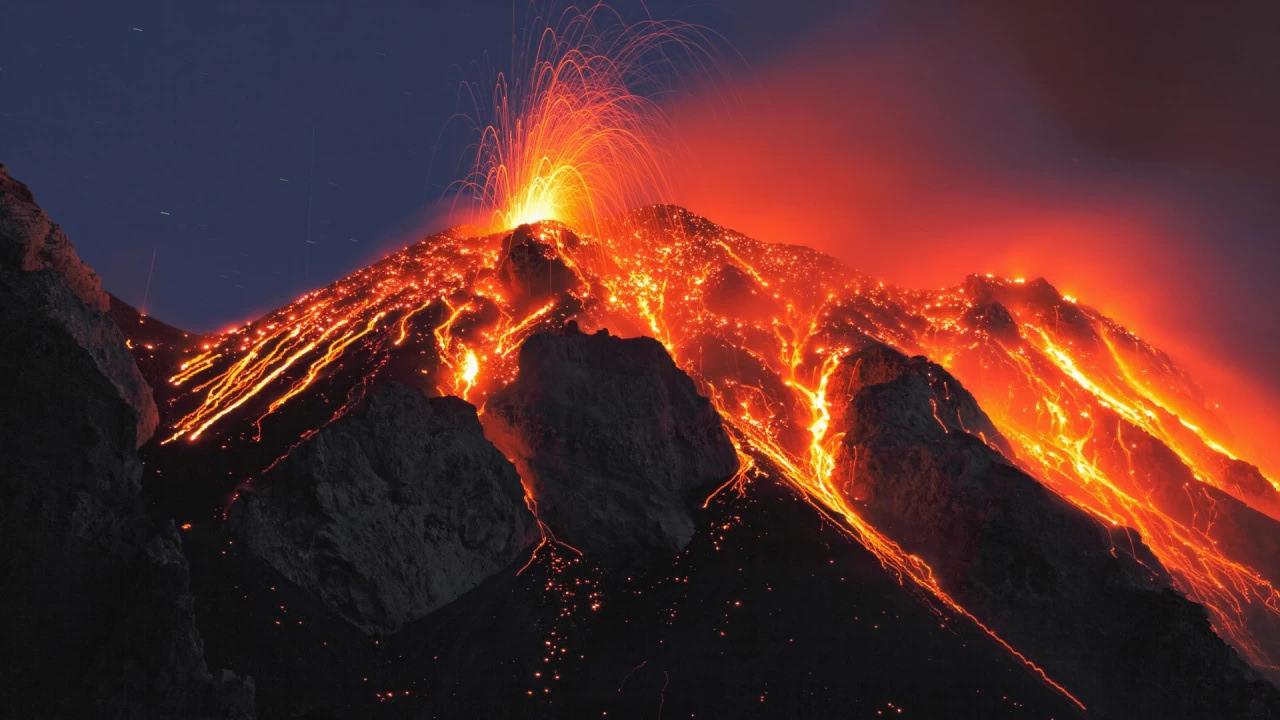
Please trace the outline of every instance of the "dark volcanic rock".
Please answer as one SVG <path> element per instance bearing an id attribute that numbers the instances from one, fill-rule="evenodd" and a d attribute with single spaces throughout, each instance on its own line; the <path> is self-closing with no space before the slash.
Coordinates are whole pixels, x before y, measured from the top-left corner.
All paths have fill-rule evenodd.
<path id="1" fill-rule="evenodd" d="M 522 225 L 515 229 L 504 241 L 504 254 L 497 268 L 498 277 L 519 297 L 528 300 L 545 298 L 580 287 L 582 281 L 557 253 L 555 245 L 539 236 L 538 232 L 546 232 L 548 225 L 544 223 L 537 226 Z M 571 246 L 579 242 L 577 237 L 567 230 L 559 230 L 552 228 L 551 232 L 561 232 L 562 241 Z"/>
<path id="2" fill-rule="evenodd" d="M 944 370 L 922 358 L 908 358 L 880 345 L 847 357 L 830 384 L 838 393 L 830 399 L 840 409 L 832 430 L 843 433 L 835 480 L 863 508 L 870 522 L 932 565 L 946 589 L 1083 700 L 1094 717 L 1276 717 L 1280 710 L 1280 695 L 1213 633 L 1204 611 L 1170 588 L 1168 578 L 1136 535 L 1130 540 L 1124 528 L 1111 531 L 1022 473 L 990 446 L 1001 446 L 970 396 Z"/>
<path id="3" fill-rule="evenodd" d="M 141 465 L 135 449 L 139 428 L 151 432 L 137 410 L 144 398 L 154 427 L 154 406 L 118 331 L 102 311 L 92 273 L 79 264 L 65 238 L 32 203 L 28 191 L 0 172 L 0 378 L 0 500 L 0 667 L 0 702 L 7 717 L 245 717 L 252 713 L 252 687 L 233 678 L 215 679 L 208 671 L 192 618 L 185 563 L 171 522 L 151 520 L 144 511 L 140 485 Z"/>
<path id="4" fill-rule="evenodd" d="M 231 508 L 231 533 L 244 550 L 295 584 L 317 595 L 328 608 L 368 633 L 388 633 L 454 599 L 512 561 L 537 539 L 536 523 L 524 505 L 521 483 L 513 467 L 484 437 L 473 406 L 455 397 L 429 398 L 396 383 L 377 386 L 359 408 L 319 432 L 259 482 L 259 488 L 245 492 Z"/>
<path id="5" fill-rule="evenodd" d="M 143 379 L 126 347 L 122 335 L 108 317 L 109 299 L 93 270 L 81 261 L 64 233 L 42 210 L 27 187 L 10 176 L 0 164 L 0 272 L 22 274 L 21 301 L 53 320 L 84 349 L 100 373 L 114 385 L 118 393 L 133 409 L 136 415 L 136 443 L 140 446 L 150 438 L 158 422 L 158 415 L 150 388 Z"/>
<path id="6" fill-rule="evenodd" d="M 125 337 L 129 339 L 131 352 L 138 369 L 150 387 L 157 407 L 166 408 L 173 397 L 181 393 L 183 389 L 168 382 L 180 367 L 184 355 L 197 344 L 201 336 L 184 331 L 147 315 L 116 297 L 111 295 L 109 315 Z"/>
<path id="7" fill-rule="evenodd" d="M 1068 333 L 1081 348 L 1097 348 L 1102 344 L 1097 327 L 1081 307 L 1068 300 L 1051 284 L 1044 278 L 1036 278 L 1029 281 L 1009 281 L 999 278 L 981 275 L 969 275 L 961 286 L 979 313 L 998 305 L 1002 309 L 1014 309 L 1021 318 L 1023 311 L 1045 323 L 1051 323 L 1059 332 Z M 996 336 L 1006 340 L 1013 338 L 1007 327 L 997 325 L 987 327 Z M 971 310 L 967 319 L 973 319 Z"/>
<path id="8" fill-rule="evenodd" d="M 580 597 L 564 620 L 549 624 L 545 583 L 575 587 L 576 570 L 556 571 L 541 562 L 520 577 L 500 577 L 391 641 L 399 687 L 423 677 L 415 687 L 418 703 L 397 708 L 394 717 L 487 718 L 869 718 L 894 716 L 932 718 L 1076 718 L 1069 703 L 968 623 L 941 618 L 882 568 L 874 557 L 835 527 L 818 522 L 811 507 L 784 486 L 766 478 L 752 483 L 746 495 L 722 493 L 701 516 L 693 539 L 672 565 L 658 564 L 625 581 L 615 576 L 601 582 L 602 607 L 591 612 Z M 540 655 L 531 656 L 521 648 L 538 647 L 547 635 L 571 649 L 549 674 Z M 432 668 L 425 675 L 415 672 L 423 664 Z"/>
<path id="9" fill-rule="evenodd" d="M 1223 466 L 1222 477 L 1229 487 L 1236 488 L 1245 498 L 1255 498 L 1261 503 L 1266 503 L 1273 498 L 1274 489 L 1268 480 L 1255 465 L 1237 459 L 1225 458 L 1221 461 Z M 1274 501 L 1269 505 L 1274 508 Z"/>
<path id="10" fill-rule="evenodd" d="M 36 203 L 33 195 L 25 185 L 11 177 L 4 166 L 0 164 L 0 265 L 6 268 L 30 272 L 49 269 L 61 276 L 66 287 L 86 305 L 103 313 L 108 310 L 108 299 L 95 272 L 80 260 L 69 240 Z"/>
<path id="11" fill-rule="evenodd" d="M 1012 341 L 1018 339 L 1020 333 L 1015 319 L 1004 306 L 996 302 L 992 302 L 987 304 L 975 305 L 962 316 L 962 322 L 971 329 L 980 329 L 996 339 L 1007 341 Z"/>
<path id="12" fill-rule="evenodd" d="M 518 380 L 489 400 L 485 418 L 499 445 L 517 460 L 523 478 L 532 485 L 540 515 L 560 536 L 606 562 L 627 563 L 675 553 L 688 542 L 694 531 L 693 513 L 704 491 L 732 477 L 738 465 L 734 449 L 709 401 L 698 394 L 691 379 L 677 368 L 660 343 L 649 338 L 621 339 L 602 332 L 585 336 L 572 324 L 564 333 L 532 335 L 520 350 Z"/>
<path id="13" fill-rule="evenodd" d="M 831 412 L 832 425 L 854 436 L 865 426 L 891 426 L 911 437 L 931 438 L 938 433 L 966 433 L 976 437 L 1008 458 L 1015 457 L 1012 448 L 977 403 L 975 398 L 943 369 L 921 357 L 909 358 L 881 343 L 873 343 L 843 360 L 829 383 L 834 394 Z M 901 392 L 913 401 L 861 406 L 847 401 L 864 388 L 886 384 L 898 380 L 904 385 Z"/>
<path id="14" fill-rule="evenodd" d="M 779 311 L 778 302 L 766 292 L 758 282 L 744 271 L 733 265 L 726 264 L 719 268 L 707 278 L 704 286 L 705 298 L 708 309 L 745 320 L 767 320 L 772 317 L 776 317 Z"/>

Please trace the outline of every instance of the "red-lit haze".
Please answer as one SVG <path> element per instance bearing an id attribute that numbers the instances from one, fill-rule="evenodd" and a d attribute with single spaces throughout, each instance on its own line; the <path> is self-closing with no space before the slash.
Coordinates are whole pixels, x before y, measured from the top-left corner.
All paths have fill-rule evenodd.
<path id="1" fill-rule="evenodd" d="M 1175 356 L 1221 405 L 1244 456 L 1280 476 L 1280 453 L 1270 443 L 1280 429 L 1271 412 L 1280 398 L 1280 347 L 1248 282 L 1236 281 L 1247 256 L 1222 252 L 1215 233 L 1228 232 L 1211 205 L 1182 184 L 1073 144 L 1054 118 L 1038 108 L 1032 82 L 984 27 L 873 15 L 842 18 L 789 54 L 749 71 L 730 87 L 697 94 L 670 109 L 683 160 L 673 173 L 674 199 L 692 210 L 763 240 L 803 244 L 831 253 L 861 271 L 901 286 L 936 287 L 955 284 L 972 271 L 1050 279 L 1060 290 L 1102 310 Z"/>

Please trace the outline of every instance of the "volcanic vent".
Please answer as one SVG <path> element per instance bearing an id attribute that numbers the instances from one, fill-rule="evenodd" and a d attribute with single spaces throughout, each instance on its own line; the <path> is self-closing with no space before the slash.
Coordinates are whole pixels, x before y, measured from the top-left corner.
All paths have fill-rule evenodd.
<path id="1" fill-rule="evenodd" d="M 675 207 L 657 206 L 618 218 L 590 237 L 551 221 L 479 237 L 456 230 L 430 237 L 264 317 L 218 336 L 187 337 L 117 305 L 116 315 L 157 392 L 163 424 L 145 451 L 148 490 L 189 525 L 210 625 L 230 627 L 241 612 L 261 615 L 275 600 L 225 598 L 223 586 L 289 586 L 297 605 L 320 617 L 309 641 L 361 650 L 283 670 L 263 661 L 289 647 L 278 639 L 214 633 L 217 661 L 256 675 L 269 704 L 297 708 L 297 682 L 321 697 L 399 697 L 398 707 L 460 708 L 496 692 L 544 699 L 551 714 L 609 706 L 627 691 L 600 695 L 610 669 L 633 658 L 613 645 L 637 630 L 651 649 L 628 665 L 668 706 L 707 711 L 711 699 L 671 676 L 702 652 L 712 652 L 759 701 L 822 709 L 793 673 L 753 665 L 788 641 L 765 627 L 810 602 L 780 584 L 809 582 L 754 555 L 772 552 L 801 568 L 817 558 L 871 588 L 880 574 L 907 594 L 875 589 L 898 622 L 920 610 L 970 650 L 941 650 L 947 670 L 982 692 L 998 692 L 957 668 L 956 657 L 977 652 L 1022 696 L 1012 704 L 965 703 L 941 690 L 930 691 L 929 708 L 1018 715 L 1017 707 L 1109 717 L 1268 713 L 1278 697 L 1257 672 L 1270 672 L 1278 648 L 1275 548 L 1280 539 L 1275 483 L 1228 449 L 1223 423 L 1207 410 L 1196 386 L 1164 355 L 1093 309 L 1061 296 L 1048 283 L 976 276 L 942 292 L 903 291 L 871 280 L 808 248 L 755 241 Z M 482 565 L 438 603 L 409 603 L 404 583 L 382 583 L 357 560 L 414 527 L 370 519 L 357 539 L 331 528 L 352 506 L 275 488 L 302 471 L 340 485 L 353 456 L 379 478 L 374 501 L 417 513 L 397 485 L 413 475 L 362 426 L 388 383 L 418 395 L 460 397 L 476 406 L 487 435 L 522 473 L 504 492 L 520 495 L 537 528 L 531 548 L 503 571 Z M 727 567 L 744 594 L 784 592 L 734 660 L 685 635 L 724 630 L 741 598 L 717 597 Z M 500 539 L 484 556 L 500 559 L 522 526 L 491 512 L 471 537 Z M 297 514 L 257 514 L 255 535 L 224 531 L 223 516 L 245 502 Z M 429 551 L 408 554 L 381 572 L 429 579 L 443 571 Z M 455 670 L 424 670 L 423 638 L 439 644 Z M 285 545 L 267 554 L 251 539 L 271 530 L 264 522 L 287 528 Z M 498 629 L 540 651 L 531 666 L 526 651 L 488 646 Z M 358 456 L 330 447 L 329 437 L 369 437 Z M 369 651 L 360 637 L 391 631 L 390 650 Z M 824 605 L 823 627 L 863 623 Z M 367 667 L 378 667 L 386 690 L 362 687 Z M 885 666 L 918 674 L 922 658 L 900 658 Z M 505 680 L 469 681 L 496 661 Z M 303 567 L 275 559 L 302 552 L 318 559 Z M 324 549 L 350 541 L 369 544 L 357 553 Z M 467 463 L 442 470 L 472 478 L 479 469 Z M 857 664 L 858 647 L 847 647 L 836 662 Z M 460 700 L 431 704 L 444 687 Z M 475 611 L 497 620 L 481 630 Z"/>

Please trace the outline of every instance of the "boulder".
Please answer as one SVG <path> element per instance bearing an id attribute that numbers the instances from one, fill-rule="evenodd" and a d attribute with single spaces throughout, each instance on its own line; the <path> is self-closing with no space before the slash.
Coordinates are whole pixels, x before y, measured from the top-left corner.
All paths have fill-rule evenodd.
<path id="1" fill-rule="evenodd" d="M 537 526 L 525 504 L 519 477 L 510 463 L 485 438 L 474 407 L 457 397 L 430 398 L 397 383 L 376 385 L 362 405 L 316 434 L 235 501 L 229 514 L 230 530 L 240 549 L 320 599 L 331 610 L 368 634 L 387 634 L 453 600 L 514 561 L 537 540 Z"/>
<path id="2" fill-rule="evenodd" d="M 571 323 L 564 332 L 532 335 L 520 349 L 518 379 L 487 402 L 485 418 L 492 437 L 515 460 L 535 499 L 540 518 L 561 538 L 609 564 L 641 563 L 675 553 L 685 546 L 695 531 L 694 514 L 706 492 L 734 475 L 738 466 L 735 450 L 709 400 L 698 394 L 691 379 L 678 369 L 661 344 L 650 338 L 620 339 L 602 331 L 587 336 Z"/>
<path id="3" fill-rule="evenodd" d="M 580 240 L 570 231 L 552 223 L 540 223 L 536 225 L 521 225 L 503 240 L 503 255 L 496 269 L 499 278 L 514 294 L 514 299 L 520 304 L 548 298 L 581 287 L 582 280 L 557 252 L 556 246 L 548 234 L 555 233 L 566 246 L 575 247 Z"/>

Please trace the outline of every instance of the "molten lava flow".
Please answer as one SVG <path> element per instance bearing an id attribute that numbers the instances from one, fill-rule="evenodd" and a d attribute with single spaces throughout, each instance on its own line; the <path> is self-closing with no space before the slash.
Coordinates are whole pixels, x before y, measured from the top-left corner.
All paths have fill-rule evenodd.
<path id="1" fill-rule="evenodd" d="M 927 563 L 921 558 L 906 551 L 863 519 L 847 498 L 833 485 L 832 476 L 835 465 L 835 447 L 841 436 L 829 434 L 831 415 L 826 396 L 828 383 L 847 349 L 827 352 L 814 387 L 807 387 L 794 376 L 800 361 L 798 355 L 791 354 L 790 376 L 785 383 L 804 399 L 810 412 L 808 466 L 803 466 L 765 430 L 769 425 L 756 420 L 746 402 L 739 416 L 727 415 L 720 395 L 713 391 L 712 399 L 748 447 L 758 454 L 792 484 L 815 509 L 871 552 L 885 568 L 894 572 L 900 580 L 909 579 L 951 611 L 971 621 L 994 641 L 1082 710 L 1087 708 L 1078 698 L 959 603 L 941 586 Z M 815 325 L 810 324 L 808 330 L 812 335 Z M 806 336 L 797 349 L 810 339 Z"/>
<path id="2" fill-rule="evenodd" d="M 988 410 L 1030 471 L 1062 496 L 1114 527 L 1135 529 L 1184 593 L 1207 607 L 1219 632 L 1260 668 L 1275 667 L 1280 598 L 1275 589 L 1277 567 L 1263 546 L 1252 547 L 1231 525 L 1256 511 L 1276 515 L 1274 482 L 1236 457 L 1196 387 L 1163 355 L 1101 315 L 1059 295 L 1045 284 L 976 277 L 964 288 L 933 293 L 903 292 L 861 279 L 806 249 L 763 245 L 678 213 L 666 238 L 642 234 L 610 247 L 619 267 L 610 283 L 609 309 L 662 340 L 691 374 L 705 381 L 717 405 L 750 450 L 763 456 L 826 510 L 843 521 L 890 566 L 927 588 L 933 583 L 878 538 L 828 480 L 835 437 L 830 437 L 825 387 L 835 349 L 862 335 L 931 355 L 950 367 Z M 982 316 L 1009 313 L 1006 322 Z"/>
<path id="3" fill-rule="evenodd" d="M 1276 516 L 1275 482 L 1233 456 L 1206 428 L 1222 424 L 1197 402 L 1198 390 L 1162 355 L 1098 313 L 1059 296 L 1046 285 L 1029 289 L 1024 282 L 975 277 L 966 292 L 934 293 L 928 308 L 932 329 L 916 346 L 946 362 L 981 402 L 1036 477 L 1064 497 L 1122 533 L 1135 529 L 1182 591 L 1208 609 L 1217 629 L 1258 667 L 1272 669 L 1278 664 L 1273 630 L 1280 611 L 1275 568 L 1265 550 L 1255 550 L 1234 537 L 1234 523 L 1247 519 L 1251 509 Z M 991 309 L 997 301 L 1017 326 L 1016 334 L 993 327 L 991 322 L 972 322 L 974 310 Z"/>

